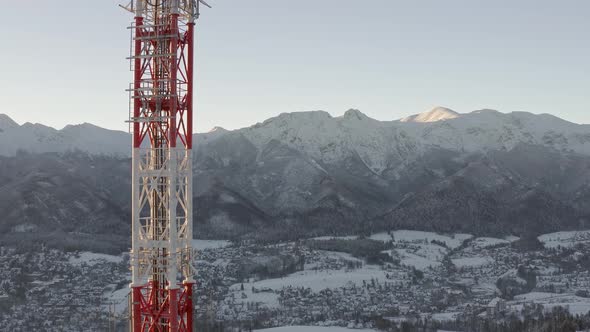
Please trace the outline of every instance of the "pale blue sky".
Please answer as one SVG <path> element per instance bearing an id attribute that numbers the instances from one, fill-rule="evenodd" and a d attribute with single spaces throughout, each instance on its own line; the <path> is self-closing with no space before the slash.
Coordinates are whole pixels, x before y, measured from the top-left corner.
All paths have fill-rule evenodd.
<path id="1" fill-rule="evenodd" d="M 204 11 L 198 23 L 196 70 L 196 129 L 204 132 L 216 125 L 231 129 L 247 126 L 283 112 L 310 110 L 325 110 L 336 116 L 351 108 L 357 108 L 373 118 L 389 120 L 424 111 L 440 104 L 462 113 L 487 107 L 506 112 L 519 110 L 537 113 L 551 113 L 577 123 L 590 123 L 590 1 L 586 0 L 429 0 L 358 0 L 208 0 L 215 8 Z M 2 42 L 0 57 L 0 113 L 6 113 L 18 122 L 39 122 L 60 128 L 69 123 L 90 122 L 107 128 L 126 129 L 127 95 L 124 91 L 132 78 L 128 70 L 129 36 L 126 28 L 133 16 L 117 7 L 115 0 L 91 0 L 16 1 L 0 0 L 0 35 Z"/>

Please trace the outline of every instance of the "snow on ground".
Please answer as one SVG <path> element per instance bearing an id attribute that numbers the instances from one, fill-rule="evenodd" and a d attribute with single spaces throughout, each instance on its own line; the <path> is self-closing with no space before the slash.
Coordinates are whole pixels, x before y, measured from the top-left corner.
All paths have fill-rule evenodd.
<path id="1" fill-rule="evenodd" d="M 528 293 L 514 296 L 514 301 L 519 302 L 544 300 L 553 298 L 558 297 L 563 297 L 564 295 L 565 294 L 560 294 L 544 292 L 532 292 Z"/>
<path id="2" fill-rule="evenodd" d="M 533 292 L 515 296 L 513 301 L 506 302 L 511 306 L 512 310 L 521 310 L 524 303 L 528 303 L 532 302 L 542 304 L 545 310 L 551 310 L 555 307 L 560 306 L 569 310 L 570 313 L 574 315 L 579 314 L 586 314 L 590 309 L 590 299 L 580 297 L 570 294 L 563 294 L 539 292 Z"/>
<path id="3" fill-rule="evenodd" d="M 402 265 L 409 266 L 422 270 L 432 267 L 433 268 L 441 265 L 444 257 L 451 249 L 457 248 L 462 245 L 465 241 L 474 238 L 469 234 L 451 234 L 445 235 L 432 232 L 405 230 L 398 230 L 388 233 L 377 233 L 370 236 L 370 239 L 384 242 L 393 241 L 396 248 L 392 250 L 383 251 L 393 257 L 399 258 Z M 492 262 L 492 260 L 485 257 L 458 258 L 455 265 L 462 266 L 481 266 Z M 479 238 L 478 245 L 490 245 L 493 243 L 508 242 L 505 240 L 489 238 Z"/>
<path id="4" fill-rule="evenodd" d="M 495 283 L 490 282 L 486 283 L 485 282 L 480 284 L 472 286 L 472 292 L 475 294 L 485 295 L 492 296 L 496 294 L 500 294 L 500 291 L 495 284 Z"/>
<path id="5" fill-rule="evenodd" d="M 229 289 L 238 293 L 236 298 L 244 302 L 256 302 L 263 303 L 270 307 L 278 306 L 278 295 L 273 292 L 278 291 L 285 287 L 298 287 L 309 288 L 316 292 L 328 288 L 336 288 L 344 286 L 349 283 L 360 284 L 364 281 L 369 282 L 373 279 L 383 282 L 387 280 L 386 276 L 386 272 L 381 270 L 379 266 L 367 265 L 359 269 L 350 271 L 342 270 L 329 270 L 319 271 L 308 270 L 297 272 L 281 278 L 269 279 L 246 283 L 243 284 L 245 290 L 241 291 L 241 283 L 234 284 Z M 258 293 L 253 292 L 253 287 L 258 290 Z M 241 293 L 245 294 L 247 298 L 242 298 Z"/>
<path id="6" fill-rule="evenodd" d="M 394 255 L 393 250 L 385 251 L 386 252 L 393 257 L 399 257 L 401 265 L 412 266 L 420 270 L 423 270 L 430 267 L 436 267 L 442 264 L 443 257 L 447 254 L 448 249 L 437 244 L 433 244 L 424 239 L 416 240 L 403 248 L 398 248 L 394 249 L 395 253 Z"/>
<path id="7" fill-rule="evenodd" d="M 487 265 L 492 263 L 495 261 L 490 257 L 482 257 L 477 256 L 473 257 L 464 257 L 460 258 L 452 259 L 453 264 L 457 267 L 478 267 Z"/>
<path id="8" fill-rule="evenodd" d="M 442 321 L 453 321 L 463 312 L 447 312 L 443 313 L 436 313 L 432 314 L 432 318 L 433 320 Z"/>
<path id="9" fill-rule="evenodd" d="M 586 243 L 590 242 L 590 230 L 586 230 L 582 231 L 564 231 L 546 234 L 542 235 L 538 237 L 539 241 L 543 243 L 546 248 L 557 248 L 558 246 L 570 248 L 571 247 L 578 243 Z"/>
<path id="10" fill-rule="evenodd" d="M 471 243 L 472 246 L 478 248 L 486 248 L 502 244 L 509 244 L 511 241 L 507 239 L 501 239 L 489 237 L 479 237 L 474 239 Z"/>
<path id="11" fill-rule="evenodd" d="M 35 280 L 30 283 L 36 287 L 45 287 L 53 285 L 56 283 L 61 282 L 65 279 L 62 278 L 53 278 L 52 280 L 48 281 Z"/>
<path id="12" fill-rule="evenodd" d="M 417 269 L 422 270 L 426 269 L 430 267 L 436 267 L 440 265 L 442 260 L 437 258 L 439 256 L 427 256 L 427 257 L 416 254 L 407 249 L 395 249 L 400 259 L 401 265 L 408 266 L 412 266 Z"/>
<path id="13" fill-rule="evenodd" d="M 391 235 L 389 233 L 385 232 L 381 233 L 372 234 L 369 238 L 369 239 L 377 241 L 386 242 L 392 241 L 393 240 Z"/>
<path id="14" fill-rule="evenodd" d="M 379 266 L 367 265 L 359 269 L 350 271 L 342 270 L 312 271 L 302 271 L 291 274 L 285 277 L 279 278 L 262 280 L 248 283 L 244 283 L 244 287 L 250 288 L 254 287 L 259 289 L 264 288 L 268 288 L 274 290 L 279 290 L 284 287 L 288 286 L 310 288 L 315 292 L 328 288 L 336 288 L 344 286 L 350 282 L 358 284 L 365 280 L 369 283 L 372 278 L 381 281 L 386 281 L 385 271 L 381 270 Z M 236 284 L 230 287 L 235 290 L 239 290 L 240 284 Z"/>
<path id="15" fill-rule="evenodd" d="M 226 240 L 203 240 L 193 239 L 192 242 L 193 249 L 201 250 L 210 249 L 217 249 L 227 247 L 231 245 L 231 242 Z"/>
<path id="16" fill-rule="evenodd" d="M 460 233 L 456 234 L 447 235 L 443 235 L 432 232 L 417 231 L 407 230 L 398 230 L 392 232 L 395 241 L 398 242 L 402 241 L 414 243 L 417 242 L 427 242 L 429 243 L 433 240 L 446 243 L 448 248 L 456 248 L 460 246 L 464 241 L 468 239 L 473 238 L 473 235 Z"/>
<path id="17" fill-rule="evenodd" d="M 405 230 L 397 230 L 390 232 L 384 232 L 372 234 L 368 238 L 375 241 L 388 242 L 394 240 L 394 242 L 429 243 L 434 240 L 445 243 L 451 249 L 459 247 L 465 240 L 473 238 L 473 235 L 460 233 L 456 234 L 443 235 L 432 232 Z M 328 240 L 333 239 L 350 240 L 357 239 L 359 236 L 342 236 L 338 237 L 330 236 L 322 236 L 320 237 L 311 238 L 314 240 Z M 507 241 L 509 240 L 493 239 L 498 241 Z M 493 238 L 481 238 L 484 239 L 491 239 Z"/>
<path id="18" fill-rule="evenodd" d="M 322 236 L 318 237 L 311 238 L 313 239 L 311 240 L 323 240 L 321 241 L 330 240 L 354 240 L 358 239 L 358 236 Z"/>
<path id="19" fill-rule="evenodd" d="M 516 236 L 510 235 L 505 237 L 504 238 L 504 239 L 510 242 L 514 242 L 519 240 L 521 238 Z"/>
<path id="20" fill-rule="evenodd" d="M 73 265 L 79 265 L 85 263 L 89 265 L 93 265 L 101 262 L 118 263 L 123 261 L 123 256 L 117 256 L 105 254 L 96 253 L 88 252 L 80 252 L 78 256 L 74 255 L 69 258 L 69 263 Z"/>
<path id="21" fill-rule="evenodd" d="M 285 326 L 287 327 L 268 328 L 270 329 L 255 330 L 253 331 L 266 332 L 374 332 L 377 330 L 365 329 L 350 329 L 342 327 L 330 327 L 308 326 Z"/>
<path id="22" fill-rule="evenodd" d="M 324 256 L 328 258 L 337 259 L 347 261 L 358 262 L 362 263 L 365 262 L 361 259 L 355 257 L 348 253 L 334 251 L 330 251 L 321 250 L 317 251 L 322 254 Z"/>
<path id="23" fill-rule="evenodd" d="M 130 289 L 128 287 L 124 287 L 124 288 L 116 290 L 104 295 L 107 297 L 109 304 L 114 304 L 115 310 L 118 314 L 124 313 L 128 306 L 128 294 L 130 293 Z"/>
<path id="24" fill-rule="evenodd" d="M 270 308 L 279 307 L 279 300 L 278 302 L 279 295 L 272 291 L 263 291 L 253 292 L 251 284 L 244 283 L 244 289 L 242 292 L 239 288 L 241 284 L 239 284 L 237 288 L 232 286 L 236 292 L 236 301 L 243 303 L 259 303 L 264 305 Z"/>
<path id="25" fill-rule="evenodd" d="M 227 267 L 229 263 L 230 265 L 231 261 L 230 259 L 219 258 L 212 262 L 210 262 L 205 260 L 197 259 L 196 262 L 196 266 L 216 266 L 224 268 L 228 268 Z"/>
<path id="26" fill-rule="evenodd" d="M 518 273 L 517 269 L 510 269 L 501 275 L 500 278 L 507 278 L 511 279 L 521 285 L 526 285 L 527 283 L 527 281 L 522 278 L 518 275 Z"/>

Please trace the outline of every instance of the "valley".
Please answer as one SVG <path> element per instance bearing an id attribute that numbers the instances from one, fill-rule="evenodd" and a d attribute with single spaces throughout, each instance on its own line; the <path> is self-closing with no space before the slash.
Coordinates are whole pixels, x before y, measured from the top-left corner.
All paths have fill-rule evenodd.
<path id="1" fill-rule="evenodd" d="M 590 231 L 558 232 L 526 240 L 513 236 L 502 238 L 478 237 L 468 234 L 441 234 L 421 231 L 398 230 L 367 236 L 323 237 L 264 244 L 207 240 L 194 240 L 198 253 L 193 263 L 197 270 L 197 292 L 200 300 L 196 308 L 199 326 L 212 328 L 222 326 L 226 329 L 256 329 L 289 325 L 308 325 L 376 329 L 386 324 L 399 325 L 403 322 L 426 322 L 434 328 L 448 329 L 470 320 L 505 320 L 530 318 L 541 313 L 548 313 L 558 306 L 575 315 L 586 316 L 590 310 L 590 295 L 587 290 L 590 286 Z M 110 326 L 122 331 L 127 320 L 128 268 L 128 255 L 110 255 L 81 252 L 66 253 L 41 246 L 37 252 L 20 253 L 12 249 L 2 248 L 0 255 L 3 264 L 14 267 L 2 271 L 2 317 L 13 322 L 28 322 L 26 328 L 61 331 L 75 330 L 76 326 L 90 326 L 104 331 Z M 42 311 L 37 321 L 28 316 L 27 306 L 37 302 Z M 47 317 L 57 318 L 51 328 L 43 325 Z M 87 311 L 99 303 L 103 311 Z M 23 324 L 13 328 L 25 328 Z"/>

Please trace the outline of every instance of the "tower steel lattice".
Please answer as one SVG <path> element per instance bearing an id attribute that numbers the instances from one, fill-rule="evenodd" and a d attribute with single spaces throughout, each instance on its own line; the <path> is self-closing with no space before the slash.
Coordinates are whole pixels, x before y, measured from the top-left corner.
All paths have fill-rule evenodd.
<path id="1" fill-rule="evenodd" d="M 135 78 L 130 86 L 130 121 L 133 135 L 132 170 L 132 236 L 131 263 L 132 275 L 130 311 L 130 324 L 132 332 L 155 331 L 177 332 L 193 330 L 193 303 L 194 269 L 191 264 L 193 253 L 191 242 L 193 233 L 192 180 L 193 69 L 195 20 L 199 17 L 199 4 L 207 5 L 203 0 L 132 0 L 126 8 L 136 15 L 131 28 L 132 42 L 131 67 Z"/>

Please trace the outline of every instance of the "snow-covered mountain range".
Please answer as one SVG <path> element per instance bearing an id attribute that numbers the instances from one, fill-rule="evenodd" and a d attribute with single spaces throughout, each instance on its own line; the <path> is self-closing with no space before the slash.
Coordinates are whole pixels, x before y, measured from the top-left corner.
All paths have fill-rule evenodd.
<path id="1" fill-rule="evenodd" d="M 284 113 L 253 126 L 233 131 L 217 127 L 209 132 L 195 135 L 197 144 L 202 145 L 225 135 L 242 134 L 259 149 L 275 139 L 325 162 L 338 160 L 351 151 L 356 151 L 372 170 L 382 172 L 388 168 L 387 160 L 392 154 L 422 153 L 432 147 L 436 147 L 464 152 L 495 150 L 509 150 L 520 143 L 539 145 L 563 151 L 570 151 L 583 154 L 590 154 L 590 125 L 575 124 L 548 114 L 537 115 L 525 112 L 502 113 L 492 110 L 480 110 L 465 114 L 460 114 L 444 107 L 437 107 L 430 111 L 393 121 L 380 121 L 372 119 L 357 110 L 350 109 L 341 116 L 335 117 L 323 111 Z M 6 115 L 0 113 L 0 155 L 11 156 L 18 150 L 33 152 L 60 152 L 78 150 L 96 154 L 120 156 L 130 156 L 129 133 L 104 129 L 91 124 L 69 125 L 59 130 L 36 123 L 26 123 L 20 126 Z"/>
<path id="2" fill-rule="evenodd" d="M 429 112 L 391 121 L 377 121 L 356 110 L 348 110 L 342 116 L 334 117 L 324 111 L 285 113 L 247 128 L 230 131 L 220 128 L 195 136 L 195 202 L 199 234 L 207 236 L 241 236 L 265 229 L 263 236 L 293 236 L 302 232 L 317 234 L 354 232 L 398 227 L 445 231 L 465 230 L 474 233 L 523 232 L 536 225 L 543 232 L 575 227 L 585 223 L 590 207 L 590 131 L 590 125 L 578 125 L 547 114 L 536 115 L 524 112 L 502 113 L 490 109 L 461 114 L 439 106 Z M 28 209 L 45 209 L 31 199 L 41 191 L 56 204 L 39 216 L 71 210 L 65 194 L 62 202 L 55 199 L 48 184 L 79 179 L 78 189 L 88 194 L 88 201 L 77 207 L 76 218 L 95 212 L 89 207 L 95 187 L 100 185 L 101 199 L 125 212 L 127 195 L 120 195 L 127 189 L 126 166 L 130 150 L 130 134 L 83 124 L 58 130 L 37 124 L 17 124 L 5 115 L 0 115 L 0 165 L 0 179 L 6 179 L 12 190 L 29 192 L 19 198 Z M 108 185 L 103 183 L 89 184 L 87 179 L 92 172 L 117 178 Z M 33 157 L 40 152 L 65 152 L 68 158 L 45 156 Z M 12 179 L 15 172 L 30 172 L 30 178 Z M 18 150 L 30 151 L 34 156 L 18 156 Z M 17 218 L 26 218 L 26 212 L 9 222 L 14 229 Z M 0 185 L 0 202 L 8 185 Z M 67 151 L 82 151 L 90 156 L 91 161 L 77 153 Z M 106 213 L 104 205 L 94 207 Z M 126 216 L 121 215 L 121 223 L 127 223 Z M 48 219 L 59 221 L 59 214 Z"/>
<path id="3" fill-rule="evenodd" d="M 119 156 L 124 156 L 129 155 L 129 146 L 130 139 L 128 134 L 120 131 L 109 130 L 86 123 L 78 125 L 69 125 L 60 130 L 37 123 L 33 124 L 28 122 L 22 125 L 19 125 L 6 115 L 0 113 L 0 155 L 7 156 L 14 156 L 18 150 L 34 153 L 53 152 L 60 152 L 76 150 L 85 151 L 94 154 L 105 154 Z"/>

